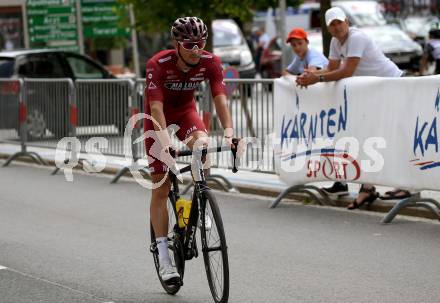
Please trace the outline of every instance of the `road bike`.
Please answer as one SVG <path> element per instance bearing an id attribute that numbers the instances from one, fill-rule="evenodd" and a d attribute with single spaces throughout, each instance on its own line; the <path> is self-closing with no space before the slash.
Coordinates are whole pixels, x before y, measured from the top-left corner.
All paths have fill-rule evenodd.
<path id="1" fill-rule="evenodd" d="M 199 253 L 196 238 L 198 227 L 200 231 L 202 252 L 209 286 L 213 298 L 216 303 L 227 303 L 229 295 L 229 269 L 226 239 L 221 214 L 215 196 L 208 186 L 204 174 L 202 159 L 208 153 L 221 152 L 227 150 L 232 152 L 233 159 L 232 172 L 237 173 L 236 160 L 236 154 L 238 146 L 238 139 L 233 139 L 233 147 L 220 147 L 193 151 L 187 150 L 169 152 L 174 158 L 193 155 L 193 163 L 175 172 L 169 169 L 168 174 L 172 185 L 168 197 L 167 205 L 169 221 L 168 228 L 168 248 L 173 264 L 177 269 L 181 277 L 179 283 L 167 284 L 161 278 L 159 272 L 159 256 L 153 227 L 150 222 L 151 240 L 150 252 L 152 252 L 156 271 L 162 286 L 166 292 L 173 295 L 177 293 L 183 284 L 183 280 L 186 261 L 197 258 Z M 179 216 L 176 204 L 180 197 L 177 175 L 192 171 L 194 190 L 192 196 L 191 208 L 186 227 L 180 227 L 178 223 Z"/>

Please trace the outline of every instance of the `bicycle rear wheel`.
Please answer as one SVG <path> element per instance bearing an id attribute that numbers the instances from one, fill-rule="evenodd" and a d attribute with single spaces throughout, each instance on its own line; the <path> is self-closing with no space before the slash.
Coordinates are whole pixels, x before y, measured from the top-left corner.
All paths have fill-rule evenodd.
<path id="1" fill-rule="evenodd" d="M 174 198 L 169 197 L 167 202 L 168 216 L 168 232 L 167 236 L 168 240 L 168 249 L 172 263 L 177 269 L 181 277 L 181 280 L 183 280 L 184 268 L 184 260 L 183 249 L 181 245 L 181 241 L 179 239 L 180 235 L 175 232 L 174 228 L 176 224 L 176 217 L 175 213 L 173 209 L 173 205 L 175 205 Z M 181 286 L 180 284 L 168 284 L 163 281 L 159 273 L 159 255 L 157 247 L 155 245 L 155 239 L 156 239 L 153 227 L 150 221 L 150 229 L 151 241 L 152 245 L 151 250 L 153 257 L 157 275 L 162 286 L 167 293 L 172 295 L 176 294 L 179 290 Z"/>
<path id="2" fill-rule="evenodd" d="M 206 191 L 203 195 L 206 202 L 206 207 L 201 209 L 201 235 L 202 249 L 207 277 L 210 289 L 215 302 L 218 303 L 224 303 L 228 301 L 229 293 L 229 270 L 227 248 L 226 241 L 222 219 L 215 197 L 210 191 Z"/>

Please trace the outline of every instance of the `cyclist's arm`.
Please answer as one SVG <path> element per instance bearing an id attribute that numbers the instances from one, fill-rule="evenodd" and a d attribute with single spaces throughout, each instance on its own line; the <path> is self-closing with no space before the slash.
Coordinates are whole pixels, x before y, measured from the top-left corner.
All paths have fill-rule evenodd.
<path id="1" fill-rule="evenodd" d="M 224 129 L 231 128 L 232 130 L 233 126 L 232 119 L 229 111 L 227 97 L 223 94 L 221 94 L 214 97 L 214 102 L 217 114 Z"/>
<path id="2" fill-rule="evenodd" d="M 313 73 L 317 75 L 321 75 L 335 70 L 339 69 L 340 65 L 340 60 L 331 60 L 330 58 L 329 63 L 326 68 L 320 70 L 312 71 Z"/>
<path id="3" fill-rule="evenodd" d="M 233 134 L 233 126 L 231 117 L 229 112 L 228 103 L 226 95 L 226 89 L 223 77 L 222 67 L 220 59 L 217 57 L 213 56 L 213 62 L 210 66 L 209 73 L 209 77 L 212 95 L 213 96 L 217 114 L 223 127 L 225 131 L 225 137 L 232 138 Z"/>
<path id="4" fill-rule="evenodd" d="M 336 69 L 328 71 L 322 73 L 318 73 L 308 72 L 304 76 L 300 76 L 297 82 L 301 85 L 309 85 L 319 82 L 319 76 L 322 75 L 325 82 L 331 81 L 335 81 L 346 78 L 351 77 L 354 73 L 359 63 L 360 59 L 359 57 L 349 57 L 343 65 Z"/>
<path id="5" fill-rule="evenodd" d="M 154 120 L 153 123 L 155 131 L 156 131 L 162 146 L 167 147 L 169 147 L 171 143 L 170 137 L 166 129 L 166 121 L 163 109 L 163 102 L 159 101 L 150 101 L 150 107 L 151 115 Z"/>
<path id="6" fill-rule="evenodd" d="M 359 63 L 360 59 L 359 57 L 349 57 L 343 65 L 343 66 L 337 69 L 322 74 L 325 78 L 326 81 L 336 81 L 345 78 L 353 76 L 354 73 Z"/>

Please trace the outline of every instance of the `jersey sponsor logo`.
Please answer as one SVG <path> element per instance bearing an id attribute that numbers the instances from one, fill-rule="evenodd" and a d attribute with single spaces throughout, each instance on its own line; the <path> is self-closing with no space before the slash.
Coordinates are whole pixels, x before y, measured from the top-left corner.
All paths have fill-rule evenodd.
<path id="1" fill-rule="evenodd" d="M 200 72 L 205 72 L 206 70 L 206 68 L 204 67 L 202 68 L 200 68 Z"/>
<path id="2" fill-rule="evenodd" d="M 150 89 L 155 89 L 158 87 L 152 82 L 151 81 L 148 87 Z"/>
<path id="3" fill-rule="evenodd" d="M 193 132 L 197 130 L 197 127 L 194 125 L 188 129 L 186 133 L 186 137 L 192 133 Z"/>
<path id="4" fill-rule="evenodd" d="M 163 63 L 168 61 L 171 60 L 171 56 L 167 56 L 169 57 L 162 58 L 158 60 L 159 63 Z"/>
<path id="5" fill-rule="evenodd" d="M 194 75 L 196 76 L 194 77 L 204 76 L 204 73 L 198 73 Z"/>
<path id="6" fill-rule="evenodd" d="M 199 85 L 199 83 L 197 82 L 188 82 L 184 83 L 180 82 L 175 82 L 177 83 L 165 83 L 164 85 L 167 89 L 172 90 L 192 90 L 196 89 Z"/>
<path id="7" fill-rule="evenodd" d="M 174 70 L 166 70 L 166 73 L 169 74 L 174 74 Z"/>
<path id="8" fill-rule="evenodd" d="M 204 79 L 204 77 L 193 77 L 195 78 L 190 78 L 191 81 L 203 81 Z"/>
<path id="9" fill-rule="evenodd" d="M 170 75 L 166 77 L 166 80 L 171 80 L 176 79 L 179 77 L 176 75 Z"/>

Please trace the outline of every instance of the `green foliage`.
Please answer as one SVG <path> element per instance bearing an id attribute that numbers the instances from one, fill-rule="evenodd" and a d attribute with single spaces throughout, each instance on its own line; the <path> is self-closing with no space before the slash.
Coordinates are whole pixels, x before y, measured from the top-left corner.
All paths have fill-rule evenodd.
<path id="1" fill-rule="evenodd" d="M 278 6 L 278 0 L 243 0 L 239 1 L 235 0 L 188 0 L 184 1 L 178 0 L 118 0 L 122 3 L 133 4 L 136 20 L 136 29 L 148 32 L 162 32 L 168 30 L 173 21 L 178 17 L 189 16 L 197 16 L 203 19 L 206 23 L 210 20 L 222 17 L 233 18 L 237 18 L 243 21 L 247 21 L 251 20 L 255 10 L 264 9 Z M 299 6 L 300 0 L 287 0 L 287 6 Z"/>

